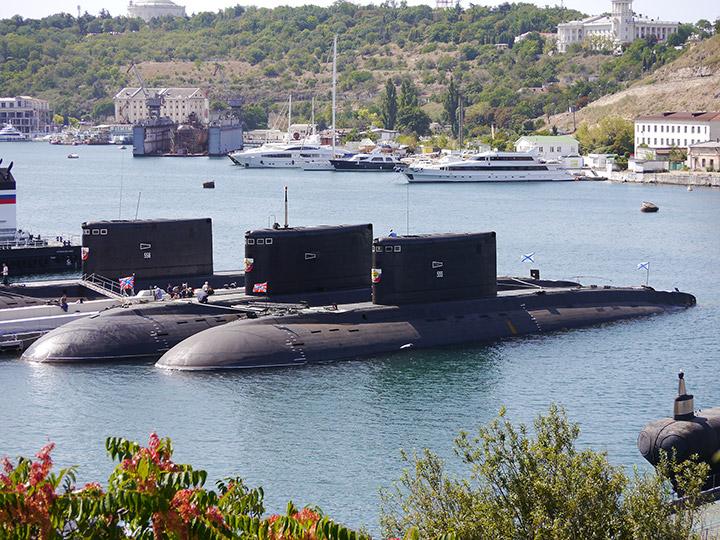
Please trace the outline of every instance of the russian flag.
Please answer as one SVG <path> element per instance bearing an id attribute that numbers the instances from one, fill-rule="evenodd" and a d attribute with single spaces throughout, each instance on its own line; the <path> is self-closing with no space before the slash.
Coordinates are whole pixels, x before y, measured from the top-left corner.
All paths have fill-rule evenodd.
<path id="1" fill-rule="evenodd" d="M 16 195 L 14 194 L 0 194 L 0 204 L 16 204 Z"/>

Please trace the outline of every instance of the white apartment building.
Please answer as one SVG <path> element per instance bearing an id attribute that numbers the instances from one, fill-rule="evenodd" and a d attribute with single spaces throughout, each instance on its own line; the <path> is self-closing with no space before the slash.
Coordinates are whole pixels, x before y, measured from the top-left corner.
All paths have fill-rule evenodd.
<path id="1" fill-rule="evenodd" d="M 151 88 L 125 87 L 114 98 L 116 123 L 136 124 L 150 117 L 150 112 L 147 105 L 147 99 L 156 97 L 161 100 L 160 117 L 170 118 L 174 123 L 187 123 L 190 113 L 195 113 L 197 120 L 203 123 L 209 123 L 209 100 L 205 93 L 199 88 Z"/>
<path id="2" fill-rule="evenodd" d="M 632 0 L 612 0 L 612 13 L 608 16 L 594 16 L 584 19 L 558 24 L 558 38 L 557 47 L 559 52 L 566 52 L 568 46 L 573 43 L 588 41 L 591 37 L 598 37 L 608 41 L 616 47 L 625 42 L 630 42 L 653 35 L 660 41 L 664 40 L 678 29 L 679 22 L 672 22 L 660 21 L 640 15 L 635 15 L 632 9 Z"/>
<path id="3" fill-rule="evenodd" d="M 0 127 L 4 124 L 10 124 L 16 129 L 28 137 L 32 137 L 41 134 L 45 134 L 50 132 L 53 117 L 49 102 L 44 100 L 39 99 L 26 96 L 19 96 L 11 98 L 0 98 Z"/>
<path id="4" fill-rule="evenodd" d="M 686 149 L 690 146 L 699 143 L 720 138 L 720 112 L 665 112 L 636 118 L 634 122 L 634 143 L 635 153 L 637 157 L 639 147 L 646 147 L 652 150 L 665 150 L 673 148 L 679 148 Z"/>
<path id="5" fill-rule="evenodd" d="M 186 17 L 185 7 L 176 4 L 170 0 L 136 0 L 134 3 L 130 0 L 127 11 L 129 18 L 140 18 L 149 22 L 152 18 L 168 16 L 179 17 Z"/>
<path id="6" fill-rule="evenodd" d="M 537 158 L 547 160 L 558 160 L 562 157 L 568 156 L 572 154 L 578 154 L 579 142 L 572 136 L 522 136 L 514 144 L 516 151 L 521 152 L 533 152 Z"/>

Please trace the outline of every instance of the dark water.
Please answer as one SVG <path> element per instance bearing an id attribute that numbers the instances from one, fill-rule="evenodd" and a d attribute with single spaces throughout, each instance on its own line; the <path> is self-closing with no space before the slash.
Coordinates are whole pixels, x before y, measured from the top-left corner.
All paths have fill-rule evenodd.
<path id="1" fill-rule="evenodd" d="M 677 314 L 477 346 L 418 351 L 287 369 L 213 373 L 167 373 L 150 365 L 34 366 L 7 357 L 0 359 L 2 430 L 0 434 L 0 456 L 32 455 L 49 440 L 57 444 L 54 456 L 58 466 L 80 465 L 80 481 L 105 480 L 114 466 L 105 456 L 104 439 L 119 435 L 144 443 L 152 429 L 174 440 L 177 460 L 208 470 L 210 480 L 236 474 L 265 489 L 268 511 L 281 513 L 291 498 L 298 507 L 312 503 L 343 524 L 377 531 L 378 486 L 389 487 L 403 471 L 398 450 L 428 447 L 451 459 L 453 437 L 493 419 L 504 404 L 512 420 L 530 422 L 553 401 L 565 406 L 571 419 L 581 425 L 581 444 L 607 452 L 613 464 L 646 466 L 636 448 L 636 435 L 646 422 L 670 414 L 677 389 L 676 372 L 682 367 L 699 409 L 720 405 L 720 190 L 591 182 L 514 185 L 407 185 L 399 174 L 242 170 L 225 159 L 183 158 L 136 158 L 116 147 L 54 147 L 41 143 L 0 143 L 0 158 L 14 160 L 18 191 L 18 226 L 45 234 L 79 234 L 81 221 L 104 219 L 212 217 L 216 270 L 238 269 L 242 264 L 244 231 L 284 220 L 283 189 L 287 185 L 290 199 L 289 222 L 293 226 L 372 222 L 377 234 L 482 231 L 498 231 L 498 269 L 501 274 L 528 275 L 529 266 L 521 256 L 532 251 L 543 278 L 579 277 L 584 284 L 640 285 L 647 276 L 636 264 L 650 260 L 650 286 L 685 290 L 698 296 L 697 307 Z M 645 199 L 661 206 L 658 214 L 643 214 L 638 210 Z M 206 180 L 215 180 L 215 190 L 201 189 Z M 80 153 L 80 160 L 67 160 L 70 151 Z"/>

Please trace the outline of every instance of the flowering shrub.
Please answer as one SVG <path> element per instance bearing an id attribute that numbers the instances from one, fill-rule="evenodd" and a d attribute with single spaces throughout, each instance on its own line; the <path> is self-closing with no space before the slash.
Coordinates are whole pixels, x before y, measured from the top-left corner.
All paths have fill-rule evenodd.
<path id="1" fill-rule="evenodd" d="M 263 492 L 261 488 L 248 489 L 240 478 L 230 478 L 216 482 L 216 491 L 203 489 L 207 472 L 172 462 L 173 447 L 170 439 L 160 439 L 153 431 L 147 448 L 121 438 L 109 438 L 106 442 L 107 453 L 119 463 L 110 477 L 105 492 L 99 483 L 89 483 L 79 489 L 74 486 L 74 468 L 62 470 L 57 476 L 51 472 L 52 462 L 50 454 L 55 445 L 49 444 L 38 453 L 34 462 L 21 457 L 15 466 L 6 458 L 2 459 L 3 472 L 0 476 L 0 538 L 11 540 L 135 539 L 140 540 L 251 540 L 365 540 L 364 536 L 333 522 L 317 508 L 298 510 L 289 502 L 286 516 L 275 515 L 263 520 Z"/>

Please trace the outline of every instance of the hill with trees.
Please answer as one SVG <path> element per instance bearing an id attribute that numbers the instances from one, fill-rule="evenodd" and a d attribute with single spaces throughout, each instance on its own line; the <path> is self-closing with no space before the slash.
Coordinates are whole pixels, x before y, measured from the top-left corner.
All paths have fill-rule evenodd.
<path id="1" fill-rule="evenodd" d="M 581 108 L 601 97 L 621 91 L 645 75 L 683 56 L 687 39 L 709 37 L 714 27 L 707 21 L 682 26 L 662 44 L 652 37 L 624 45 L 622 56 L 607 48 L 594 49 L 574 43 L 567 54 L 556 54 L 554 42 L 543 34 L 555 32 L 559 23 L 582 15 L 562 7 L 542 8 L 523 3 L 436 9 L 388 0 L 379 6 L 363 6 L 340 0 L 327 8 L 314 6 L 266 8 L 234 6 L 214 13 L 204 12 L 185 18 L 165 17 L 146 22 L 122 17 L 58 14 L 35 21 L 18 16 L 0 21 L 0 95 L 30 95 L 49 100 L 53 109 L 62 116 L 102 121 L 113 114 L 112 98 L 123 86 L 139 86 L 128 66 L 135 62 L 149 87 L 198 86 L 207 90 L 216 110 L 221 111 L 228 96 L 242 95 L 246 102 L 244 117 L 248 128 L 264 126 L 293 94 L 293 121 L 309 121 L 312 97 L 316 102 L 316 118 L 329 123 L 333 35 L 338 35 L 338 125 L 365 130 L 370 124 L 388 127 L 382 99 L 391 84 L 428 118 L 415 112 L 407 119 L 398 111 L 401 128 L 408 133 L 427 134 L 429 121 L 441 121 L 457 133 L 456 105 L 461 94 L 464 107 L 464 136 L 487 139 L 493 126 L 508 134 L 530 133 L 545 124 L 538 119 L 572 107 Z"/>

